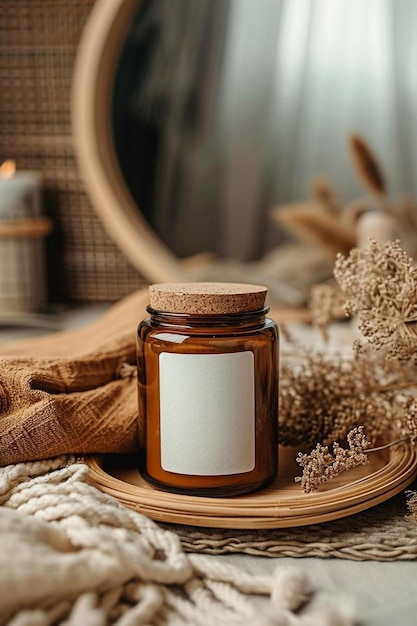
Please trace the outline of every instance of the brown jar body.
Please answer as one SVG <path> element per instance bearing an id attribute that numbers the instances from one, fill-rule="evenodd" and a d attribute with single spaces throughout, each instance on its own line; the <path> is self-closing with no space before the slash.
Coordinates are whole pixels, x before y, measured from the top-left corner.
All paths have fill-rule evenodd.
<path id="1" fill-rule="evenodd" d="M 163 313 L 147 308 L 152 316 L 139 324 L 137 345 L 140 429 L 145 462 L 142 471 L 148 481 L 162 489 L 185 494 L 212 496 L 229 496 L 250 492 L 268 484 L 275 478 L 277 470 L 278 372 L 279 332 L 275 322 L 265 317 L 266 309 L 257 312 L 219 315 L 196 315 Z M 205 396 L 203 411 L 198 410 L 189 422 L 189 431 L 184 425 L 184 415 L 190 412 L 186 396 Z M 225 399 L 230 386 L 231 392 L 227 407 L 223 399 L 226 414 L 224 422 L 217 391 Z M 240 405 L 243 413 L 228 417 L 228 412 L 234 403 L 236 411 Z M 206 446 L 208 451 L 207 467 L 203 466 Z M 177 418 L 180 425 L 177 433 L 175 422 Z M 171 404 L 178 404 L 177 414 Z M 216 468 L 217 454 L 220 460 Z"/>

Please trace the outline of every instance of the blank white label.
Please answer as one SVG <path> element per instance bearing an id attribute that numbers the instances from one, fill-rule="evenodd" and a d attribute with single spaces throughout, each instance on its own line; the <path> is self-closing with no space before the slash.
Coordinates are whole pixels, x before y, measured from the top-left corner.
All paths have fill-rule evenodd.
<path id="1" fill-rule="evenodd" d="M 178 354 L 162 352 L 159 357 L 161 465 L 164 470 L 181 474 L 202 476 L 238 474 L 253 470 L 255 465 L 255 414 L 254 379 L 254 354 L 250 351 L 229 354 Z"/>

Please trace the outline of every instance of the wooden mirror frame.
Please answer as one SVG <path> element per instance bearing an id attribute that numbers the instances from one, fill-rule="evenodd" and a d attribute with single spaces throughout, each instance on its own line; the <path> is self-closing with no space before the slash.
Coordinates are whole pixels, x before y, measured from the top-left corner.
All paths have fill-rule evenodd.
<path id="1" fill-rule="evenodd" d="M 117 160 L 111 125 L 112 88 L 120 53 L 131 22 L 141 0 L 96 0 L 82 34 L 76 58 L 72 91 L 73 126 L 76 152 L 88 195 L 107 232 L 142 276 L 151 282 L 174 281 L 184 279 L 184 267 L 180 259 L 174 255 L 156 234 L 141 214 L 126 185 Z"/>

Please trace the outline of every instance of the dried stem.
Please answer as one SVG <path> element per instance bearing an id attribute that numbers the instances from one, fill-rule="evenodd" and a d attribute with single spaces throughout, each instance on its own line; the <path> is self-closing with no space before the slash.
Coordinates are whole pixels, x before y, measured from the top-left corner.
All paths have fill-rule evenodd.
<path id="1" fill-rule="evenodd" d="M 375 156 L 372 152 L 369 146 L 361 136 L 355 134 L 350 136 L 349 140 L 350 154 L 357 173 L 362 183 L 367 190 L 379 200 L 385 197 L 386 193 L 386 186 L 385 179 L 379 164 Z"/>

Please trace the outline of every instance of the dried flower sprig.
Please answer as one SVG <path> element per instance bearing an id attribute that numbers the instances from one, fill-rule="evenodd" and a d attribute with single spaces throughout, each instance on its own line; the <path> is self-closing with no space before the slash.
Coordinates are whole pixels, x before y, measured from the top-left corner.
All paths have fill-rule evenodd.
<path id="1" fill-rule="evenodd" d="M 340 441 L 364 428 L 374 445 L 378 439 L 392 444 L 401 437 L 417 448 L 417 269 L 398 242 L 379 243 L 371 241 L 368 249 L 352 249 L 347 258 L 338 255 L 334 272 L 338 285 L 336 290 L 330 285 L 318 287 L 312 300 L 316 308 L 315 323 L 323 331 L 334 317 L 335 304 L 345 299 L 346 313 L 357 316 L 359 329 L 368 342 L 356 346 L 358 353 L 356 359 L 305 351 L 304 360 L 295 365 L 283 364 L 281 386 L 280 442 L 284 445 L 317 445 L 310 455 L 298 455 L 299 463 L 304 467 L 303 476 L 298 478 L 305 491 L 310 491 L 323 480 L 329 480 L 340 472 L 351 467 L 349 454 L 340 452 Z M 417 496 L 411 500 L 414 515 L 417 519 Z M 327 449 L 333 441 L 333 455 Z"/>
<path id="2" fill-rule="evenodd" d="M 329 181 L 323 177 L 315 177 L 310 184 L 310 194 L 313 200 L 323 207 L 326 211 L 332 214 L 340 215 L 343 210 L 343 205 Z"/>
<path id="3" fill-rule="evenodd" d="M 318 486 L 336 477 L 341 473 L 359 465 L 368 463 L 368 459 L 366 451 L 372 444 L 366 439 L 363 425 L 351 430 L 347 436 L 348 448 L 342 448 L 338 442 L 333 442 L 332 451 L 330 451 L 328 446 L 324 446 L 319 443 L 316 446 L 309 454 L 299 453 L 296 459 L 298 463 L 303 469 L 302 475 L 295 478 L 295 482 L 300 482 L 304 492 L 309 493 L 317 489 Z"/>
<path id="4" fill-rule="evenodd" d="M 338 252 L 348 253 L 352 247 L 356 245 L 356 234 L 354 226 L 347 220 L 342 219 L 343 215 L 335 212 L 330 211 L 317 201 L 309 201 L 282 205 L 273 210 L 272 216 L 282 227 L 300 240 L 308 244 L 321 249 L 324 254 L 334 261 Z"/>
<path id="5" fill-rule="evenodd" d="M 368 248 L 360 250 L 354 247 L 346 259 L 339 254 L 335 264 L 334 275 L 346 300 L 346 313 L 359 316 L 358 327 L 371 346 L 376 350 L 383 350 L 386 357 L 393 359 L 409 359 L 416 360 L 417 346 L 417 269 L 398 242 L 379 243 L 373 240 Z M 359 351 L 362 345 L 357 343 L 356 347 Z"/>
<path id="6" fill-rule="evenodd" d="M 402 387 L 410 374 L 408 364 L 380 362 L 373 354 L 365 353 L 360 355 L 354 360 L 347 357 L 305 351 L 301 361 L 283 363 L 281 368 L 280 387 L 279 442 L 288 446 L 313 445 L 319 442 L 325 445 L 344 440 L 351 429 L 363 425 L 369 437 L 375 442 L 379 439 L 396 438 L 402 434 L 401 426 L 406 418 L 409 402 L 406 396 L 398 397 L 398 386 Z"/>
<path id="7" fill-rule="evenodd" d="M 379 200 L 385 197 L 387 192 L 387 185 L 379 161 L 364 138 L 356 134 L 352 134 L 348 139 L 349 150 L 352 161 L 357 174 L 363 185 L 369 192 Z"/>
<path id="8" fill-rule="evenodd" d="M 414 492 L 410 490 L 405 493 L 408 495 L 407 506 L 409 510 L 411 515 L 410 516 L 413 520 L 417 522 L 417 492 Z"/>
<path id="9" fill-rule="evenodd" d="M 329 340 L 328 330 L 330 323 L 335 320 L 346 318 L 345 307 L 346 301 L 337 283 L 333 282 L 326 282 L 312 286 L 310 293 L 309 308 L 311 313 L 312 323 L 314 327 L 318 330 L 325 341 Z"/>
<path id="10" fill-rule="evenodd" d="M 404 409 L 402 416 L 399 420 L 399 425 L 402 435 L 408 438 L 412 446 L 417 447 L 417 398 L 405 395 L 398 398 L 398 402 L 403 404 Z"/>

